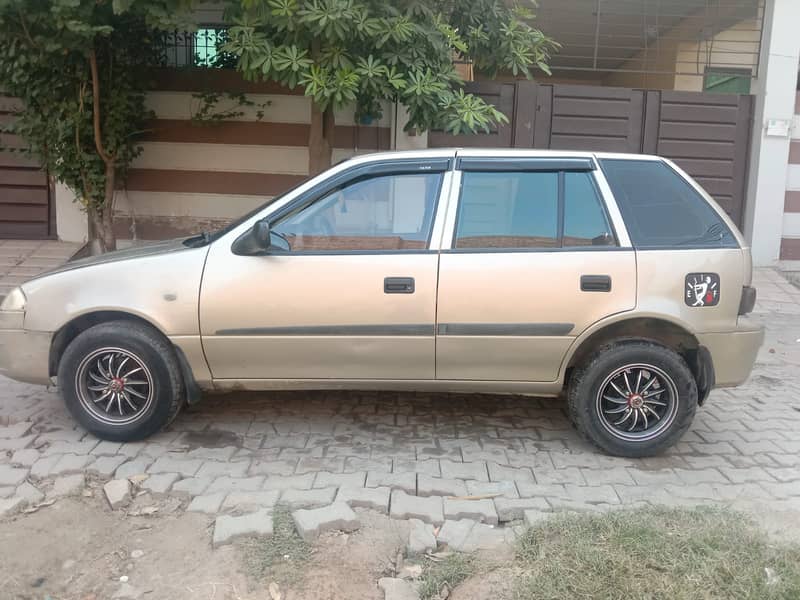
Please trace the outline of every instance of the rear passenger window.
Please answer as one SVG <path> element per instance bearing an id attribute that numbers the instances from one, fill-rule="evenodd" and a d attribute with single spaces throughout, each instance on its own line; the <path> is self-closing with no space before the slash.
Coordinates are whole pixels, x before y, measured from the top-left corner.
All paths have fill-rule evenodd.
<path id="1" fill-rule="evenodd" d="M 633 245 L 638 248 L 690 247 L 738 247 L 735 237 L 719 215 L 693 187 L 664 162 L 649 160 L 602 159 L 600 163 L 624 218 Z"/>
<path id="2" fill-rule="evenodd" d="M 609 245 L 614 242 L 613 234 L 591 175 L 585 172 L 568 172 L 564 174 L 565 179 L 564 200 L 565 205 L 564 214 L 564 230 L 562 247 Z"/>
<path id="3" fill-rule="evenodd" d="M 490 172 L 467 171 L 462 173 L 462 186 L 453 248 L 517 249 L 574 247 L 615 245 L 615 240 L 591 174 L 587 172 Z"/>
<path id="4" fill-rule="evenodd" d="M 558 172 L 464 172 L 462 176 L 462 187 L 455 243 L 455 248 L 551 248 L 559 246 L 558 223 Z"/>

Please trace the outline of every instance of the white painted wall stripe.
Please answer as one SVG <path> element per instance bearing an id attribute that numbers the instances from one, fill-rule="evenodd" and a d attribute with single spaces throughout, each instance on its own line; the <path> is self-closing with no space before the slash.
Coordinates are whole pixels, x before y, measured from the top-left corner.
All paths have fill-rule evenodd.
<path id="1" fill-rule="evenodd" d="M 787 176 L 786 189 L 791 191 L 800 190 L 800 165 L 789 164 L 787 170 Z"/>
<path id="2" fill-rule="evenodd" d="M 262 109 L 260 106 L 240 106 L 235 102 L 222 97 L 217 108 L 221 112 L 233 110 L 244 114 L 229 120 L 248 122 L 256 121 L 258 110 L 264 110 L 263 122 L 310 124 L 310 101 L 309 97 L 274 94 L 247 94 L 247 98 L 257 104 L 270 103 Z M 147 107 L 156 113 L 157 118 L 189 120 L 200 109 L 201 101 L 193 96 L 193 92 L 177 92 L 155 91 L 147 94 L 146 101 Z M 335 111 L 335 122 L 340 125 L 355 125 L 354 108 L 343 108 Z M 362 127 L 373 126 L 391 127 L 391 106 L 384 102 L 384 112 L 382 118 Z"/>
<path id="3" fill-rule="evenodd" d="M 118 191 L 115 198 L 115 208 L 117 213 L 124 215 L 184 217 L 223 218 L 228 219 L 240 216 L 266 202 L 272 197 L 268 196 L 263 197 L 247 195 L 158 192 L 128 191 Z"/>
<path id="4" fill-rule="evenodd" d="M 783 222 L 782 233 L 783 237 L 800 237 L 800 213 L 793 213 L 785 212 L 783 216 Z"/>

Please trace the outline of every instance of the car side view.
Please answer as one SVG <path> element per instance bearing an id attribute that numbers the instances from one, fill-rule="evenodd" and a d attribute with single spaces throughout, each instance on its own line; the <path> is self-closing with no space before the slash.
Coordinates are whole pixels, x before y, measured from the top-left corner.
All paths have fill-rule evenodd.
<path id="1" fill-rule="evenodd" d="M 632 457 L 655 455 L 677 442 L 713 388 L 739 385 L 749 377 L 764 330 L 746 319 L 755 302 L 750 251 L 736 227 L 710 196 L 672 162 L 655 156 L 520 150 L 444 149 L 364 155 L 343 162 L 215 233 L 139 247 L 72 262 L 29 281 L 7 295 L 0 307 L 0 372 L 17 380 L 41 384 L 56 382 L 70 412 L 87 429 L 103 439 L 125 441 L 145 438 L 172 422 L 184 404 L 197 402 L 204 391 L 312 389 L 418 390 L 566 396 L 568 414 L 578 431 L 608 454 Z"/>

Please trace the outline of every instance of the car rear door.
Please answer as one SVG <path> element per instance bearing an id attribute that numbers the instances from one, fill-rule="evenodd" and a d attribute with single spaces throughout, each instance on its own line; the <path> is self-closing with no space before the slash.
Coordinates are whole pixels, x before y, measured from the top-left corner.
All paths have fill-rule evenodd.
<path id="1" fill-rule="evenodd" d="M 600 186 L 606 187 L 592 157 L 514 158 L 459 152 L 454 190 L 458 190 L 457 210 L 449 211 L 440 258 L 437 318 L 436 379 L 555 382 L 563 357 L 575 338 L 593 323 L 609 315 L 633 309 L 636 301 L 636 259 L 623 228 L 612 224 L 621 222 L 615 205 L 606 206 Z"/>

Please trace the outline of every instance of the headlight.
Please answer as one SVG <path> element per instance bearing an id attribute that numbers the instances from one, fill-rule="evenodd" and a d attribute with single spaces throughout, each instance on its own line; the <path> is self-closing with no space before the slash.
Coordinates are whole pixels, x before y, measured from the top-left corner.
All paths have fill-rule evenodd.
<path id="1" fill-rule="evenodd" d="M 16 287 L 7 294 L 0 305 L 0 311 L 25 311 L 26 299 L 25 295 L 20 287 Z"/>

